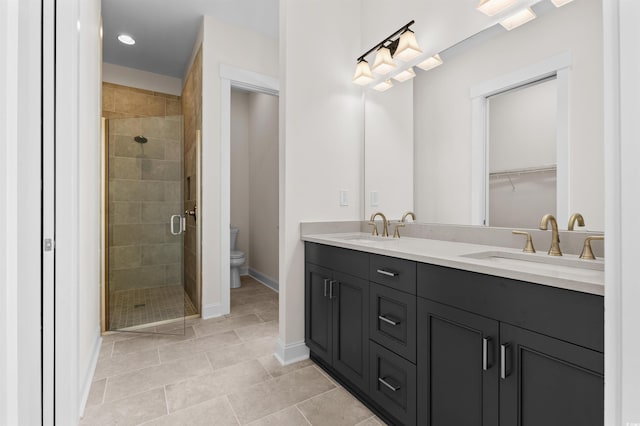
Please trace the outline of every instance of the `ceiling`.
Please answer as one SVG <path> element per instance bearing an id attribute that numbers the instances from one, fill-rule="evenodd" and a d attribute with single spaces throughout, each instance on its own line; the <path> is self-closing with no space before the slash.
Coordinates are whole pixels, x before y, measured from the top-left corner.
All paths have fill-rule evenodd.
<path id="1" fill-rule="evenodd" d="M 279 23 L 279 0 L 102 0 L 103 34 L 103 61 L 114 64 L 182 79 L 186 72 L 203 16 L 212 16 L 223 22 L 236 25 L 259 33 L 277 40 Z M 137 41 L 133 46 L 124 45 L 117 40 L 117 36 L 123 33 L 130 35 Z"/>

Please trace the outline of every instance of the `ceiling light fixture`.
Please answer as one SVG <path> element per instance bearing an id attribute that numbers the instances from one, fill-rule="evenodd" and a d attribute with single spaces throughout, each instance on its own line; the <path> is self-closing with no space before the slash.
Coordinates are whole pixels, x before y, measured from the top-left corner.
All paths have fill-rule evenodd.
<path id="1" fill-rule="evenodd" d="M 512 6 L 515 2 L 515 0 L 481 0 L 479 4 L 476 9 L 488 16 L 493 16 L 503 11 Z"/>
<path id="2" fill-rule="evenodd" d="M 383 92 L 393 87 L 393 84 L 391 80 L 386 80 L 384 81 L 383 81 L 374 86 L 373 89 L 378 91 Z"/>
<path id="3" fill-rule="evenodd" d="M 573 1 L 574 0 L 551 0 L 551 1 L 556 7 L 560 7 Z"/>
<path id="4" fill-rule="evenodd" d="M 394 79 L 397 81 L 402 82 L 406 81 L 415 77 L 416 75 L 412 67 L 409 67 L 409 68 L 392 77 Z"/>
<path id="5" fill-rule="evenodd" d="M 536 18 L 537 16 L 530 8 L 526 8 L 514 14 L 500 22 L 503 27 L 509 31 L 522 25 Z"/>
<path id="6" fill-rule="evenodd" d="M 435 54 L 435 55 L 428 58 L 424 61 L 416 65 L 420 68 L 425 71 L 428 71 L 443 64 L 443 60 L 441 58 L 439 54 Z"/>
<path id="7" fill-rule="evenodd" d="M 135 43 L 135 39 L 129 35 L 125 34 L 121 34 L 117 37 L 120 42 L 127 45 L 134 45 Z"/>
<path id="8" fill-rule="evenodd" d="M 367 85 L 375 80 L 371 71 L 381 75 L 387 75 L 395 70 L 399 67 L 393 59 L 397 59 L 406 62 L 413 60 L 423 52 L 418 45 L 414 32 L 410 30 L 410 26 L 416 22 L 412 20 L 392 34 L 377 44 L 358 58 L 357 63 L 356 71 L 352 80 L 356 84 L 363 85 Z M 416 76 L 412 68 L 402 70 L 393 78 L 399 81 L 404 81 Z M 384 91 L 394 86 L 388 78 L 383 81 L 374 87 L 375 90 Z M 368 63 L 364 57 L 376 51 L 373 67 L 370 68 Z"/>

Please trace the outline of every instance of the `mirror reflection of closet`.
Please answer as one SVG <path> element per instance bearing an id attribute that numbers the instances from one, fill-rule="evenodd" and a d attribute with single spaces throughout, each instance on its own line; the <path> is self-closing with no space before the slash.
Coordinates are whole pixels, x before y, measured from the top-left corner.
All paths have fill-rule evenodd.
<path id="1" fill-rule="evenodd" d="M 557 160 L 556 156 L 557 114 L 557 87 L 555 74 L 554 76 L 506 91 L 487 98 L 488 130 L 488 171 L 489 175 L 487 192 L 488 212 L 488 225 L 497 227 L 528 228 L 539 221 L 545 213 L 556 213 L 557 187 Z"/>

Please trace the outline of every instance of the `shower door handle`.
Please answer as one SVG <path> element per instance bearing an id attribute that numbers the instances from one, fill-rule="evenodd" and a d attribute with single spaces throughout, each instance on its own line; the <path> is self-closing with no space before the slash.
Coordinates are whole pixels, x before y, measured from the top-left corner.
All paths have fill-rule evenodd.
<path id="1" fill-rule="evenodd" d="M 185 225 L 185 221 L 183 216 L 181 215 L 172 215 L 170 220 L 171 228 L 171 234 L 174 235 L 180 235 L 184 231 Z"/>

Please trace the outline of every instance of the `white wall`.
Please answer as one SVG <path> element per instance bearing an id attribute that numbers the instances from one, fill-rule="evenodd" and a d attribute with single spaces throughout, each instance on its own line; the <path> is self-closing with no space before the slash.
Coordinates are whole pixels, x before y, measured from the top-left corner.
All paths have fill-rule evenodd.
<path id="1" fill-rule="evenodd" d="M 280 0 L 280 76 L 282 84 L 280 95 L 280 270 L 280 308 L 279 315 L 280 333 L 276 356 L 286 363 L 307 356 L 304 340 L 304 252 L 299 230 L 301 221 L 332 220 L 359 220 L 363 213 L 360 198 L 362 189 L 363 121 L 362 89 L 351 82 L 355 60 L 361 54 L 360 31 L 361 0 Z M 345 207 L 339 206 L 339 193 L 341 189 L 349 191 L 350 205 Z"/>
<path id="2" fill-rule="evenodd" d="M 56 53 L 56 87 L 58 95 L 56 102 L 56 297 L 56 424 L 73 424 L 77 422 L 87 396 L 100 345 L 100 259 L 101 253 L 100 230 L 100 140 L 101 75 L 100 0 L 65 0 L 57 4 Z"/>
<path id="3" fill-rule="evenodd" d="M 0 424 L 36 425 L 40 423 L 41 357 L 40 337 L 41 259 L 40 211 L 41 119 L 41 63 L 40 59 L 41 21 L 41 5 L 39 1 L 9 0 L 0 4 L 0 111 L 0 131 L 2 141 L 0 151 L 0 380 Z"/>
<path id="4" fill-rule="evenodd" d="M 249 93 L 243 91 L 231 90 L 231 137 L 230 156 L 231 160 L 230 167 L 230 194 L 231 206 L 230 210 L 231 224 L 239 229 L 238 238 L 236 244 L 236 249 L 245 253 L 246 261 L 242 268 L 246 269 L 251 257 L 249 240 L 252 233 L 250 226 L 251 203 L 250 198 L 250 171 L 249 118 Z"/>
<path id="5" fill-rule="evenodd" d="M 269 285 L 274 286 L 278 285 L 279 249 L 278 245 L 279 233 L 279 166 L 278 162 L 279 134 L 278 108 L 279 97 L 262 93 L 250 93 L 249 98 L 249 129 L 250 151 L 249 163 L 250 197 L 250 230 L 249 251 L 251 255 L 248 265 L 250 273 L 265 281 Z"/>
<path id="6" fill-rule="evenodd" d="M 223 118 L 220 66 L 226 65 L 271 76 L 278 76 L 278 43 L 261 35 L 217 20 L 206 15 L 203 22 L 203 114 L 202 145 L 203 182 L 202 189 L 202 314 L 205 318 L 229 313 L 229 276 L 228 261 L 223 262 L 223 258 L 229 259 L 229 234 L 228 223 L 230 219 L 229 207 L 221 204 L 224 188 L 228 189 L 229 183 L 219 165 L 227 163 L 229 153 L 223 150 L 221 142 L 221 123 Z M 221 220 L 226 217 L 227 224 L 221 227 Z M 225 43 L 220 40 L 233 40 L 233 43 Z"/>
<path id="7" fill-rule="evenodd" d="M 584 215 L 589 229 L 604 229 L 604 167 L 602 159 L 603 142 L 602 71 L 602 18 L 600 1 L 578 0 L 558 9 L 554 9 L 525 25 L 510 32 L 506 32 L 463 53 L 447 58 L 444 65 L 417 77 L 414 81 L 416 192 L 416 209 L 424 221 L 431 222 L 463 224 L 470 224 L 471 200 L 471 104 L 469 89 L 479 83 L 522 68 L 562 52 L 570 52 L 572 59 L 569 107 L 569 175 L 570 211 L 579 211 Z"/>
<path id="8" fill-rule="evenodd" d="M 104 62 L 102 65 L 102 79 L 106 82 L 158 92 L 163 93 L 181 96 L 183 83 L 182 79 L 167 76 Z"/>

